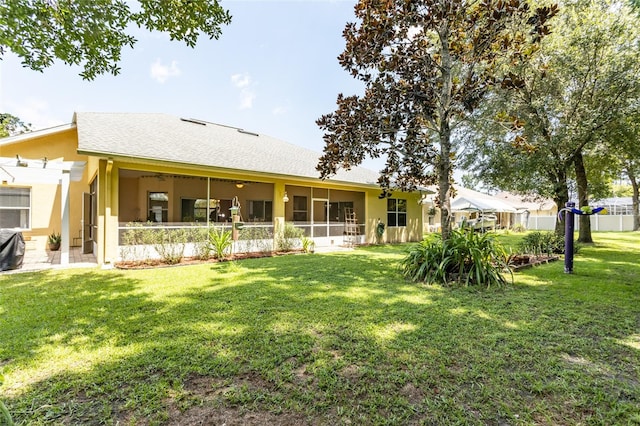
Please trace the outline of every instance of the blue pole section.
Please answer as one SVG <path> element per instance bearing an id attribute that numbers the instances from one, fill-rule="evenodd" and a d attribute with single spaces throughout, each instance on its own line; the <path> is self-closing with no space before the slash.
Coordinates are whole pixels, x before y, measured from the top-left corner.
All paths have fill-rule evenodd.
<path id="1" fill-rule="evenodd" d="M 574 240 L 574 214 L 571 209 L 575 207 L 575 202 L 566 202 L 565 219 L 565 265 L 564 272 L 569 274 L 573 273 Z"/>

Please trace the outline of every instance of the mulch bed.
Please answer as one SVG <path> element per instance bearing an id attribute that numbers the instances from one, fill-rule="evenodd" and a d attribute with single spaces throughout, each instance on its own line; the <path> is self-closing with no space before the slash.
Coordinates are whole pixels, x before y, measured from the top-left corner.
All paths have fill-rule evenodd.
<path id="1" fill-rule="evenodd" d="M 511 256 L 509 260 L 509 264 L 514 271 L 516 271 L 551 262 L 556 261 L 561 257 L 557 255 L 525 255 L 521 254 Z"/>
<path id="2" fill-rule="evenodd" d="M 259 258 L 279 256 L 305 253 L 301 250 L 293 250 L 295 251 L 283 252 L 263 252 L 239 253 L 230 255 L 220 260 L 214 258 L 204 259 L 189 257 L 184 257 L 179 263 L 171 264 L 167 263 L 160 259 L 149 259 L 141 261 L 122 261 L 116 262 L 114 266 L 118 269 L 123 269 L 127 270 L 132 269 L 145 269 L 191 265 L 207 263 L 213 263 L 234 261 L 255 258 Z"/>

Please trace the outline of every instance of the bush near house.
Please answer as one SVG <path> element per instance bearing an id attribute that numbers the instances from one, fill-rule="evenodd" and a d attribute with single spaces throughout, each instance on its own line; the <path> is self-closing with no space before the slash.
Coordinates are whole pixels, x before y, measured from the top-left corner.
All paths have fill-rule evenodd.
<path id="1" fill-rule="evenodd" d="M 276 240 L 276 245 L 278 250 L 285 252 L 291 251 L 302 246 L 302 237 L 304 236 L 304 232 L 302 229 L 298 228 L 291 222 L 287 222 L 284 227 L 281 233 L 277 235 Z"/>

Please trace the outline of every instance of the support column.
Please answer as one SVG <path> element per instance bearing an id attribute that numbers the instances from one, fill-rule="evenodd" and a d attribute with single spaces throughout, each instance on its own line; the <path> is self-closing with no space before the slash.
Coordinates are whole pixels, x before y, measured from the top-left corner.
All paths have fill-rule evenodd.
<path id="1" fill-rule="evenodd" d="M 286 213 L 286 202 L 284 201 L 286 192 L 286 187 L 284 182 L 276 182 L 274 185 L 273 212 L 273 223 L 274 227 L 273 234 L 274 239 L 273 244 L 274 250 L 278 249 L 277 245 L 278 237 L 283 231 L 284 229 Z M 288 201 L 288 194 L 287 199 Z"/>
<path id="2" fill-rule="evenodd" d="M 70 170 L 62 170 L 62 178 L 60 179 L 61 191 L 61 244 L 60 265 L 69 265 L 70 235 L 69 231 L 70 227 L 70 200 L 69 196 L 70 180 Z"/>

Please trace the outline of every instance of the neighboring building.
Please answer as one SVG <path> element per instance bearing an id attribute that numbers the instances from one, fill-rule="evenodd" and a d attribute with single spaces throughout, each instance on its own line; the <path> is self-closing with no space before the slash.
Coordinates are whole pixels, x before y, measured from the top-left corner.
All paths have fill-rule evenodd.
<path id="1" fill-rule="evenodd" d="M 230 208 L 236 204 L 246 225 L 269 227 L 276 235 L 286 222 L 293 222 L 315 240 L 317 247 L 343 244 L 346 216 L 354 212 L 358 223 L 357 243 L 375 243 L 378 220 L 386 225 L 383 242 L 420 241 L 423 228 L 419 193 L 394 192 L 389 199 L 380 199 L 376 172 L 357 167 L 324 181 L 317 178 L 318 153 L 266 136 L 223 125 L 159 114 L 99 113 L 75 113 L 71 124 L 11 137 L 0 140 L 0 227 L 21 229 L 37 248 L 44 249 L 48 235 L 54 231 L 63 232 L 62 261 L 68 258 L 69 245 L 82 246 L 85 252 L 94 252 L 99 264 L 110 264 L 120 259 L 121 232 L 132 222 L 154 221 L 158 226 L 221 225 L 228 221 Z"/>
<path id="2" fill-rule="evenodd" d="M 456 187 L 456 196 L 451 199 L 451 209 L 455 218 L 455 224 L 460 227 L 463 221 L 476 220 L 480 215 L 489 216 L 496 216 L 495 227 L 499 229 L 512 227 L 514 223 L 514 216 L 516 209 L 494 196 L 477 191 L 462 187 Z"/>
<path id="3" fill-rule="evenodd" d="M 611 197 L 613 198 L 608 198 L 597 200 L 590 202 L 591 205 L 599 207 L 601 206 L 606 208 L 609 215 L 633 215 L 633 201 L 632 197 Z"/>
<path id="4" fill-rule="evenodd" d="M 452 226 L 456 228 L 461 226 L 463 222 L 477 220 L 480 215 L 491 216 L 495 216 L 495 228 L 509 228 L 513 226 L 516 209 L 494 196 L 459 186 L 454 186 L 456 196 L 451 198 Z M 437 232 L 441 230 L 440 216 L 440 209 L 435 206 L 434 195 L 427 195 L 423 197 L 423 214 L 424 232 Z M 436 188 L 431 188 L 435 194 Z"/>
<path id="5" fill-rule="evenodd" d="M 515 208 L 516 212 L 513 217 L 513 226 L 521 226 L 526 229 L 537 230 L 551 230 L 555 228 L 557 209 L 555 202 L 550 199 L 541 199 L 513 194 L 508 192 L 502 192 L 495 195 L 495 197 L 507 204 Z"/>
<path id="6" fill-rule="evenodd" d="M 475 221 L 479 215 L 496 216 L 496 228 L 509 229 L 521 226 L 527 229 L 554 229 L 557 211 L 555 204 L 552 200 L 533 200 L 506 192 L 492 195 L 455 185 L 456 196 L 451 198 L 451 206 L 453 217 L 452 221 L 453 227 L 459 227 L 463 221 Z M 423 196 L 423 214 L 424 232 L 436 232 L 440 230 L 440 210 L 434 205 L 433 195 Z"/>

